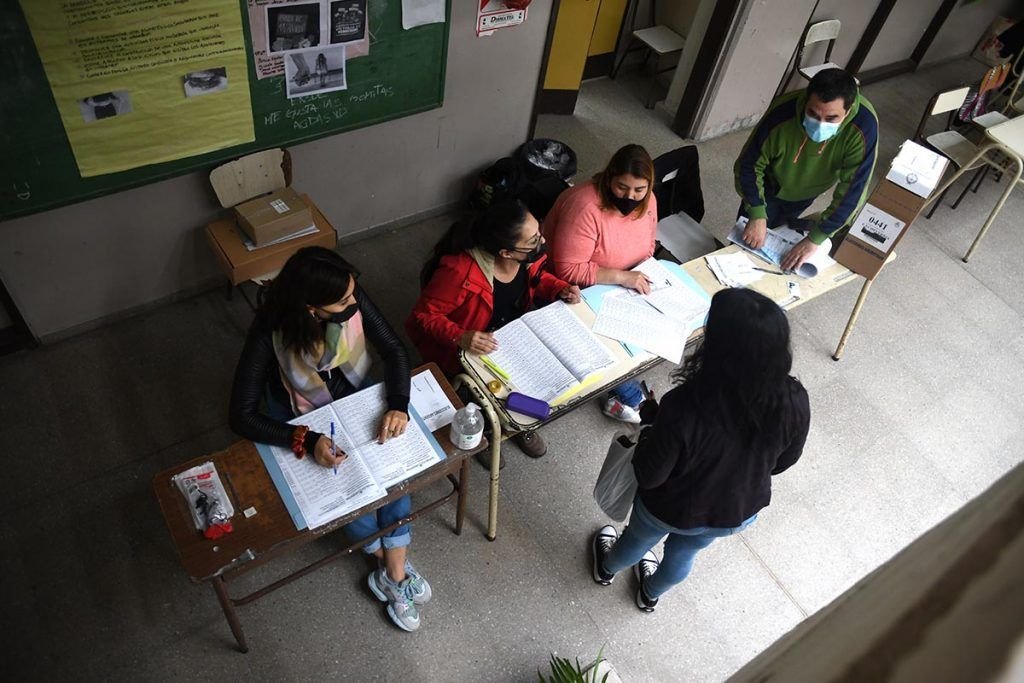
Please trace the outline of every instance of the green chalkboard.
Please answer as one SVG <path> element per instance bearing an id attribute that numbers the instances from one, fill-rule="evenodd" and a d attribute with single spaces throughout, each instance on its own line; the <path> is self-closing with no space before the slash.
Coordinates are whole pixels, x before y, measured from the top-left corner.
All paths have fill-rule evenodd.
<path id="1" fill-rule="evenodd" d="M 257 80 L 252 54 L 245 0 L 240 0 L 249 58 L 250 85 L 256 141 L 184 159 L 88 178 L 81 178 L 45 74 L 18 2 L 9 0 L 0 3 L 0 132 L 0 219 L 28 214 L 141 185 L 199 169 L 209 169 L 221 162 L 255 151 L 300 143 L 442 106 L 449 24 L 431 24 L 407 30 L 402 29 L 401 0 L 367 0 L 367 12 L 370 37 L 370 54 L 351 61 L 348 67 L 348 89 L 291 100 L 286 98 L 284 75 Z"/>

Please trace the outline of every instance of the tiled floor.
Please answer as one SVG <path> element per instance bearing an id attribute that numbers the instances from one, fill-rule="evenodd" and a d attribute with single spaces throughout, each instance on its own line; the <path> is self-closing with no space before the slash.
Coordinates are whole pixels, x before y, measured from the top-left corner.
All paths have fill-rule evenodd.
<path id="1" fill-rule="evenodd" d="M 812 395 L 813 427 L 803 461 L 775 481 L 773 503 L 745 533 L 707 549 L 689 580 L 665 597 L 656 614 L 643 614 L 634 607 L 629 577 L 601 589 L 589 579 L 587 536 L 603 520 L 588 495 L 614 427 L 593 407 L 579 410 L 544 430 L 551 454 L 533 462 L 509 444 L 503 473 L 499 539 L 489 544 L 480 533 L 486 520 L 486 475 L 474 465 L 468 527 L 461 538 L 452 536 L 448 511 L 416 524 L 413 558 L 433 583 L 436 597 L 424 610 L 424 629 L 411 637 L 394 629 L 363 585 L 366 569 L 360 560 L 342 561 L 241 611 L 253 651 L 243 656 L 232 650 L 230 634 L 208 586 L 191 586 L 178 565 L 149 486 L 154 472 L 232 442 L 225 415 L 230 379 L 250 315 L 243 301 L 225 302 L 219 290 L 38 350 L 0 358 L 0 443 L 7 471 L 0 482 L 0 590 L 7 675 L 39 679 L 313 679 L 438 681 L 531 680 L 551 652 L 587 660 L 602 649 L 629 681 L 718 681 L 1022 460 L 1024 437 L 1024 304 L 1017 278 L 1024 251 L 1016 229 L 1024 215 L 1024 194 L 1016 192 L 969 265 L 959 260 L 1002 186 L 989 181 L 956 212 L 943 206 L 933 220 L 917 222 L 899 248 L 899 259 L 879 277 L 843 361 L 829 359 L 858 290 L 852 285 L 792 312 L 796 371 Z M 581 178 L 597 170 L 620 143 L 639 141 L 657 155 L 680 144 L 657 111 L 647 111 L 625 78 L 625 85 L 604 80 L 586 83 L 575 117 L 543 117 L 537 135 L 567 140 L 579 154 Z M 342 251 L 364 271 L 363 283 L 398 327 L 416 295 L 418 264 L 447 222 L 437 219 L 351 244 Z M 932 91 L 980 76 L 981 67 L 966 60 L 866 87 L 881 116 L 883 161 L 911 134 Z M 739 133 L 700 144 L 708 226 L 724 235 L 736 208 L 730 167 L 746 135 Z M 336 542 L 326 539 L 288 563 L 293 565 Z M 664 366 L 649 377 L 659 391 L 669 386 Z"/>

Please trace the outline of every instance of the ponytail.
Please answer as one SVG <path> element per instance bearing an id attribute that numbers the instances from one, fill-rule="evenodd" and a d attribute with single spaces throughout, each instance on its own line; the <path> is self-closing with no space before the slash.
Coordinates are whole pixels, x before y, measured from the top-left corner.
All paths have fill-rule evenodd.
<path id="1" fill-rule="evenodd" d="M 427 285 L 438 268 L 443 257 L 478 247 L 496 257 L 502 249 L 513 250 L 520 237 L 523 225 L 529 214 L 527 207 L 521 201 L 514 199 L 490 205 L 484 212 L 473 215 L 468 215 L 453 223 L 434 247 L 420 274 L 421 289 Z"/>

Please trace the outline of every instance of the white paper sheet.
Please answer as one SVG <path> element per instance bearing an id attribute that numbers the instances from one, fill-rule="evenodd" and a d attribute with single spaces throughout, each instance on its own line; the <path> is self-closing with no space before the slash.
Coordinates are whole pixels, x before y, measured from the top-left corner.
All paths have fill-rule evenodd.
<path id="1" fill-rule="evenodd" d="M 407 30 L 419 26 L 434 23 L 443 23 L 445 19 L 445 0 L 402 0 L 402 21 L 403 29 Z"/>
<path id="2" fill-rule="evenodd" d="M 903 231 L 906 226 L 905 222 L 870 204 L 865 204 L 850 231 L 850 235 L 862 240 L 866 243 L 883 252 L 888 253 L 895 241 Z"/>
<path id="3" fill-rule="evenodd" d="M 902 144 L 899 152 L 886 176 L 886 179 L 926 199 L 937 186 L 945 170 L 947 162 L 945 157 L 927 148 L 912 141 L 908 140 Z"/>
<path id="4" fill-rule="evenodd" d="M 787 227 L 774 228 L 767 231 L 765 244 L 759 249 L 752 249 L 741 239 L 748 220 L 746 217 L 741 217 L 734 226 L 728 237 L 729 241 L 739 246 L 746 251 L 770 263 L 780 267 L 782 259 L 791 248 L 806 236 Z M 817 249 L 812 257 L 799 267 L 795 272 L 800 276 L 806 278 L 812 278 L 817 276 L 819 272 L 835 264 L 834 260 L 828 256 L 831 249 L 831 241 L 827 238 Z"/>
<path id="5" fill-rule="evenodd" d="M 451 423 L 456 411 L 454 407 L 432 373 L 428 370 L 413 376 L 411 380 L 411 390 L 410 401 L 431 431 L 435 431 Z"/>
<path id="6" fill-rule="evenodd" d="M 525 323 L 562 364 L 570 371 L 577 380 L 581 381 L 595 372 L 614 364 L 615 360 L 611 353 L 570 309 L 564 302 L 558 301 L 526 315 L 522 318 Z"/>
<path id="7" fill-rule="evenodd" d="M 509 374 L 512 386 L 518 391 L 528 396 L 549 402 L 563 393 L 577 383 L 573 375 L 545 346 L 521 318 L 493 332 L 499 349 L 487 355 L 495 364 Z"/>
<path id="8" fill-rule="evenodd" d="M 764 274 L 760 271 L 754 270 L 754 265 L 745 253 L 736 252 L 731 254 L 709 255 L 704 258 L 718 280 L 725 286 L 742 288 L 760 279 Z"/>
<path id="9" fill-rule="evenodd" d="M 681 362 L 687 338 L 693 328 L 671 317 L 664 315 L 640 299 L 617 296 L 606 298 L 597 317 L 593 328 L 594 332 L 624 342 L 631 343 L 677 364 Z"/>

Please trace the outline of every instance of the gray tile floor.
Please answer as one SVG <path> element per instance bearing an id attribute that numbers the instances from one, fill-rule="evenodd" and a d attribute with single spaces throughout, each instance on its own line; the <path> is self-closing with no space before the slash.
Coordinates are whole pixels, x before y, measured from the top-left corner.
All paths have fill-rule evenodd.
<path id="1" fill-rule="evenodd" d="M 436 590 L 419 634 L 398 633 L 363 586 L 366 567 L 359 559 L 342 561 L 241 611 L 253 651 L 238 655 L 210 588 L 191 585 L 178 565 L 149 486 L 154 472 L 231 443 L 226 414 L 230 377 L 251 314 L 243 302 L 211 292 L 42 349 L 0 358 L 0 442 L 7 473 L 0 481 L 0 625 L 7 641 L 4 671 L 37 679 L 211 679 L 530 680 L 551 652 L 588 659 L 602 648 L 629 681 L 720 680 L 1022 460 L 1024 437 L 1024 325 L 1017 273 L 1024 251 L 1015 229 L 1024 215 L 1024 193 L 1015 193 L 970 265 L 958 261 L 1002 187 L 989 180 L 954 213 L 947 206 L 913 226 L 899 250 L 899 259 L 877 282 L 843 361 L 829 359 L 857 293 L 855 284 L 792 312 L 796 371 L 810 391 L 815 419 L 803 461 L 776 481 L 773 504 L 747 532 L 707 549 L 689 580 L 664 598 L 658 612 L 648 615 L 635 609 L 628 577 L 603 590 L 589 579 L 587 535 L 603 521 L 588 494 L 614 426 L 594 406 L 578 410 L 544 431 L 551 455 L 532 462 L 507 445 L 498 542 L 485 541 L 486 475 L 474 465 L 468 527 L 461 538 L 451 534 L 449 511 L 416 524 L 413 556 Z M 566 140 L 579 152 L 581 176 L 597 170 L 620 143 L 639 141 L 657 155 L 680 144 L 659 113 L 641 108 L 642 85 L 623 80 L 587 82 L 575 117 L 543 117 L 537 134 Z M 416 275 L 422 256 L 447 222 L 439 218 L 342 248 L 364 270 L 364 284 L 398 326 L 416 295 Z M 981 76 L 981 66 L 965 60 L 866 87 L 883 121 L 882 160 L 912 131 L 931 92 Z M 739 133 L 700 144 L 709 227 L 724 234 L 736 209 L 730 166 L 746 135 Z M 282 570 L 336 543 L 328 539 L 280 566 Z M 657 390 L 668 388 L 668 367 L 649 373 Z"/>

